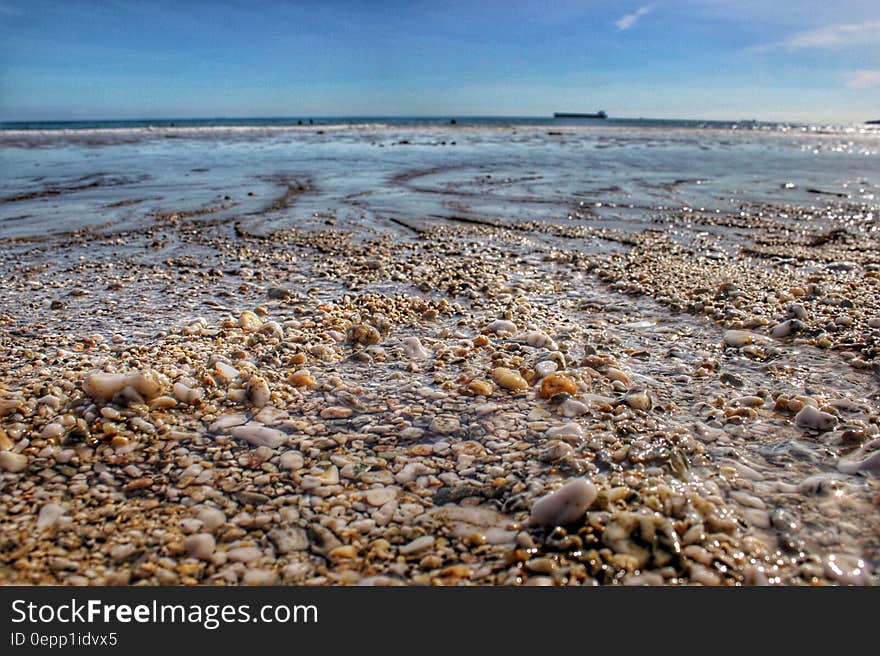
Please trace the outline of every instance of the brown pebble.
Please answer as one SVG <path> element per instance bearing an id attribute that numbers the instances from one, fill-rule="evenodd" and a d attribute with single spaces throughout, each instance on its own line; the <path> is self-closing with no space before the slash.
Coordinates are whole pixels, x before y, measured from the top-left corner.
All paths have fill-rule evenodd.
<path id="1" fill-rule="evenodd" d="M 543 379 L 539 394 L 541 398 L 547 399 L 561 393 L 566 393 L 573 396 L 578 390 L 577 384 L 569 377 L 559 373 L 555 373 L 550 375 Z"/>
<path id="2" fill-rule="evenodd" d="M 470 393 L 476 396 L 482 395 L 483 396 L 490 396 L 494 390 L 494 386 L 491 382 L 480 379 L 474 379 L 467 385 L 466 390 Z"/>
<path id="3" fill-rule="evenodd" d="M 142 478 L 135 479 L 126 484 L 123 489 L 126 491 L 134 491 L 144 489 L 149 487 L 153 485 L 153 478 L 149 477 L 140 477 Z"/>
<path id="4" fill-rule="evenodd" d="M 317 382 L 315 378 L 309 374 L 304 372 L 295 372 L 288 377 L 288 382 L 295 387 L 304 387 L 311 388 L 316 386 Z"/>

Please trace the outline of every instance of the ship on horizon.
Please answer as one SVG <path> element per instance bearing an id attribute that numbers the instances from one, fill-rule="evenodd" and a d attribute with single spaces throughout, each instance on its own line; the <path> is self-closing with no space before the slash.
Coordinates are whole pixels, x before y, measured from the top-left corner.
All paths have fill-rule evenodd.
<path id="1" fill-rule="evenodd" d="M 607 114 L 603 109 L 595 113 L 583 113 L 561 112 L 556 112 L 553 114 L 554 118 L 570 118 L 593 119 L 607 119 Z"/>

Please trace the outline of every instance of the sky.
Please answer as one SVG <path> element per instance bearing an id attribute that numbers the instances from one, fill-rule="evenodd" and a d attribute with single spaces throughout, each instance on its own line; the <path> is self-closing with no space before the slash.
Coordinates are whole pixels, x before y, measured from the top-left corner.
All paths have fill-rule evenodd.
<path id="1" fill-rule="evenodd" d="M 409 0 L 329 0 L 306 2 L 259 0 L 101 0 L 0 0 L 0 120 L 50 120 L 266 116 L 456 116 L 479 115 L 542 116 L 558 111 L 592 112 L 603 108 L 611 117 L 636 117 L 856 122 L 880 118 L 880 0 L 566 0 L 535 2 L 512 0 Z"/>

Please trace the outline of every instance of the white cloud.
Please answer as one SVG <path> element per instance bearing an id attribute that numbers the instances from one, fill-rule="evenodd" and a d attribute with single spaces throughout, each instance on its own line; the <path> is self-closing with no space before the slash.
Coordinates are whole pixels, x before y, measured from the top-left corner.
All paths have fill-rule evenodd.
<path id="1" fill-rule="evenodd" d="M 641 7 L 632 13 L 625 15 L 615 22 L 617 29 L 622 31 L 630 29 L 641 17 L 648 13 L 653 9 L 653 5 L 647 5 Z"/>
<path id="2" fill-rule="evenodd" d="M 880 87 L 880 70 L 861 70 L 855 72 L 853 76 L 847 81 L 846 86 L 853 89 L 863 89 L 867 88 Z"/>
<path id="3" fill-rule="evenodd" d="M 804 49 L 828 49 L 851 45 L 870 44 L 880 42 L 880 20 L 872 20 L 858 23 L 831 25 L 824 27 L 795 33 L 783 40 L 756 48 L 760 50 L 766 50 L 779 48 L 791 50 Z"/>

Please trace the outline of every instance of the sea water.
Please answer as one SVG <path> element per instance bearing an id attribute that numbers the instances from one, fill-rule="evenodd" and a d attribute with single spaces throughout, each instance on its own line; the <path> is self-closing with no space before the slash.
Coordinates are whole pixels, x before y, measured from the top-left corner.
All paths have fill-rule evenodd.
<path id="1" fill-rule="evenodd" d="M 23 237 L 85 228 L 135 226 L 167 213 L 211 211 L 213 216 L 251 220 L 254 228 L 269 229 L 324 212 L 334 220 L 383 229 L 393 219 L 428 221 L 463 215 L 508 220 L 610 221 L 634 226 L 660 209 L 689 207 L 729 211 L 746 202 L 819 203 L 827 200 L 873 203 L 880 189 L 880 131 L 870 127 L 640 120 L 558 120 L 539 118 L 458 118 L 453 126 L 447 117 L 398 119 L 302 119 L 225 119 L 140 122 L 8 123 L 0 128 L 0 237 Z M 291 185 L 302 188 L 295 203 L 275 203 Z"/>

